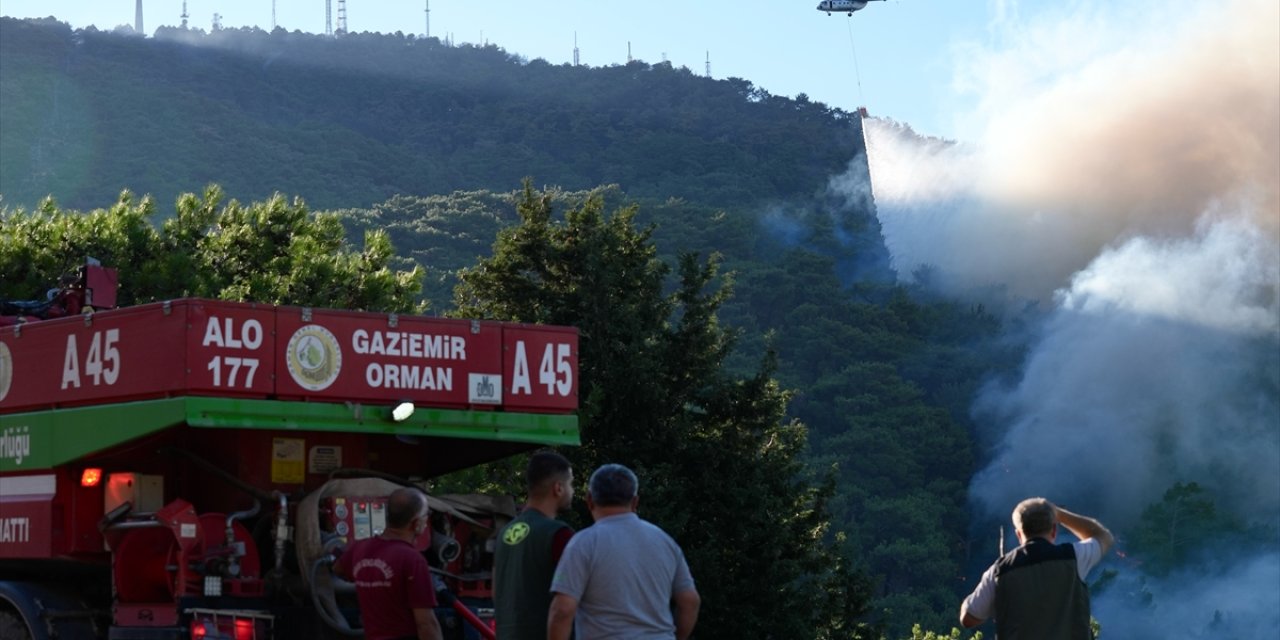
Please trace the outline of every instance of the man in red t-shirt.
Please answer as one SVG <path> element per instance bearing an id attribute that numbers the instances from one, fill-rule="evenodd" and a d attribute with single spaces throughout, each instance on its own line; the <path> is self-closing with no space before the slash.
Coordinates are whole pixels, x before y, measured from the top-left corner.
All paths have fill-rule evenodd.
<path id="1" fill-rule="evenodd" d="M 436 601 L 433 583 L 428 563 L 413 543 L 428 525 L 428 509 L 426 495 L 417 489 L 403 488 L 395 490 L 389 497 L 386 506 L 387 528 L 381 535 L 354 542 L 333 565 L 333 573 L 356 584 L 365 640 L 442 640 L 441 631 L 433 611 Z"/>

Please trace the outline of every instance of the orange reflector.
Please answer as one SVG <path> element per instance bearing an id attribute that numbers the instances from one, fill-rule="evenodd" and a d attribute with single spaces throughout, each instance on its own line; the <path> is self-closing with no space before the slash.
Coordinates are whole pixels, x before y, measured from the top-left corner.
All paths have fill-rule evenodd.
<path id="1" fill-rule="evenodd" d="M 102 469 L 98 468 L 87 468 L 83 470 L 81 481 L 82 487 L 93 487 L 100 484 L 102 477 Z"/>

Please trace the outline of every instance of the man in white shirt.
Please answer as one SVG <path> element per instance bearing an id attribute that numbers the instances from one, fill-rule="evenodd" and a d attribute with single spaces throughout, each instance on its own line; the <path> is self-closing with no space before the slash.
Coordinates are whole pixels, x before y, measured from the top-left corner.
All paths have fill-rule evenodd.
<path id="1" fill-rule="evenodd" d="M 977 587 L 962 603 L 959 619 L 966 628 L 976 627 L 992 616 L 996 619 L 999 640 L 1091 640 L 1089 596 L 1084 581 L 1090 570 L 1097 565 L 1114 543 L 1113 535 L 1097 520 L 1067 511 L 1042 498 L 1031 498 L 1019 503 L 1011 515 L 1020 546 L 996 561 L 983 575 Z M 1080 542 L 1055 544 L 1059 523 L 1078 537 Z"/>

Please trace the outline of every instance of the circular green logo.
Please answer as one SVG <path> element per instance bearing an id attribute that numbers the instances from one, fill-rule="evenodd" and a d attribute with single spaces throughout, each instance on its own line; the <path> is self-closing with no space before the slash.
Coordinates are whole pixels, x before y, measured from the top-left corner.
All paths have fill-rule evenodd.
<path id="1" fill-rule="evenodd" d="M 518 544 L 526 538 L 530 530 L 529 524 L 522 522 L 517 522 L 508 527 L 503 534 L 503 540 L 506 545 L 514 545 Z"/>

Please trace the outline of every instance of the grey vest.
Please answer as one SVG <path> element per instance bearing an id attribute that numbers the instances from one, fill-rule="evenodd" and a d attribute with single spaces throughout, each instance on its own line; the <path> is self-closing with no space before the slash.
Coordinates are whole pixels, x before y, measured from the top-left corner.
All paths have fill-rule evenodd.
<path id="1" fill-rule="evenodd" d="M 1079 577 L 1074 547 L 1070 544 L 1055 545 L 1041 538 L 1035 538 L 1002 557 L 996 564 L 996 596 L 995 613 L 998 640 L 1091 640 L 1089 598 L 1086 586 Z"/>

